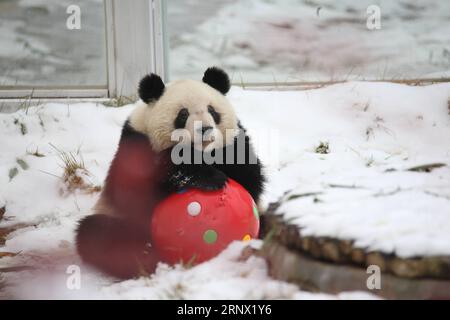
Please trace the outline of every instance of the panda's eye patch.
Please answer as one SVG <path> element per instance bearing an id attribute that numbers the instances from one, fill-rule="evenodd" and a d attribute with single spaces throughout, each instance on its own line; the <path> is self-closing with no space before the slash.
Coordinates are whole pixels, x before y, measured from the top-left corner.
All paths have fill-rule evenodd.
<path id="1" fill-rule="evenodd" d="M 178 113 L 178 114 L 175 120 L 174 125 L 176 129 L 180 129 L 185 127 L 187 120 L 189 116 L 189 112 L 188 109 L 184 108 L 182 108 Z"/>
<path id="2" fill-rule="evenodd" d="M 217 112 L 216 111 L 213 106 L 208 106 L 208 111 L 211 115 L 213 118 L 215 123 L 218 124 L 220 123 L 221 119 L 221 117 L 219 113 Z"/>

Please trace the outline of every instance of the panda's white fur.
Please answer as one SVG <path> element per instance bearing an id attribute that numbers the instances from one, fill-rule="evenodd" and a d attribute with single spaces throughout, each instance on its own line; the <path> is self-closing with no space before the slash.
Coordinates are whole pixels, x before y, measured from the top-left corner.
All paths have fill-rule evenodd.
<path id="1" fill-rule="evenodd" d="M 175 145 L 178 141 L 172 141 L 172 134 L 174 130 L 174 120 L 181 108 L 186 108 L 189 112 L 189 117 L 186 123 L 185 129 L 189 131 L 189 135 L 183 138 L 188 139 L 194 137 L 194 121 L 201 121 L 203 126 L 212 126 L 215 139 L 208 148 L 219 148 L 227 144 L 232 142 L 237 133 L 238 125 L 238 121 L 234 109 L 226 97 L 218 91 L 206 84 L 202 82 L 191 80 L 179 80 L 167 86 L 162 96 L 155 102 L 147 104 L 140 100 L 130 117 L 130 124 L 134 129 L 147 135 L 154 151 L 159 152 Z M 216 111 L 221 115 L 221 120 L 219 124 L 215 123 L 211 115 L 208 111 L 208 106 L 213 106 Z"/>

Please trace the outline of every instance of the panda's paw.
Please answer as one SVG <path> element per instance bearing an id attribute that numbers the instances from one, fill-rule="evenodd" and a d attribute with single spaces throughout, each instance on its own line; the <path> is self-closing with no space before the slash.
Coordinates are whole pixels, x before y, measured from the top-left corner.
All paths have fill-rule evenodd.
<path id="1" fill-rule="evenodd" d="M 223 172 L 218 170 L 211 167 L 203 170 L 193 177 L 190 182 L 190 187 L 198 188 L 204 190 L 217 190 L 222 189 L 225 185 L 227 181 L 227 176 Z"/>

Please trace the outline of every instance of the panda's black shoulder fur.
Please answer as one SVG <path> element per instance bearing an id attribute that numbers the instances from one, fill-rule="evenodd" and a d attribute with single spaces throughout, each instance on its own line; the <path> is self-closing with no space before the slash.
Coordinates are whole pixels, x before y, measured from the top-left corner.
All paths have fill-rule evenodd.
<path id="1" fill-rule="evenodd" d="M 124 124 L 122 128 L 121 137 L 119 144 L 124 142 L 128 140 L 149 140 L 146 134 L 140 132 L 133 127 L 129 119 L 127 119 Z"/>
<path id="2" fill-rule="evenodd" d="M 234 156 L 233 163 L 214 164 L 215 167 L 225 173 L 226 176 L 235 180 L 241 184 L 252 196 L 256 203 L 258 202 L 263 191 L 266 180 L 263 171 L 263 167 L 259 159 L 256 155 L 249 136 L 247 134 L 245 129 L 239 121 L 238 126 L 240 130 L 238 134 L 234 139 L 234 143 L 230 145 L 225 146 L 223 150 L 224 157 L 226 160 L 226 154 L 232 151 Z M 244 163 L 240 163 L 238 157 L 238 152 L 241 152 L 238 143 L 238 139 L 243 139 L 245 147 L 245 154 Z"/>

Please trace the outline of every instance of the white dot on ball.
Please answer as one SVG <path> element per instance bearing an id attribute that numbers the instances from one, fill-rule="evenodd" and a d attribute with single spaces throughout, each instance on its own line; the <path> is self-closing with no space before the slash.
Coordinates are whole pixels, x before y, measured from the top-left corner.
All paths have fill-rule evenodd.
<path id="1" fill-rule="evenodd" d="M 200 203 L 196 202 L 191 202 L 187 207 L 188 214 L 192 216 L 196 216 L 200 213 L 201 209 L 201 207 Z"/>

